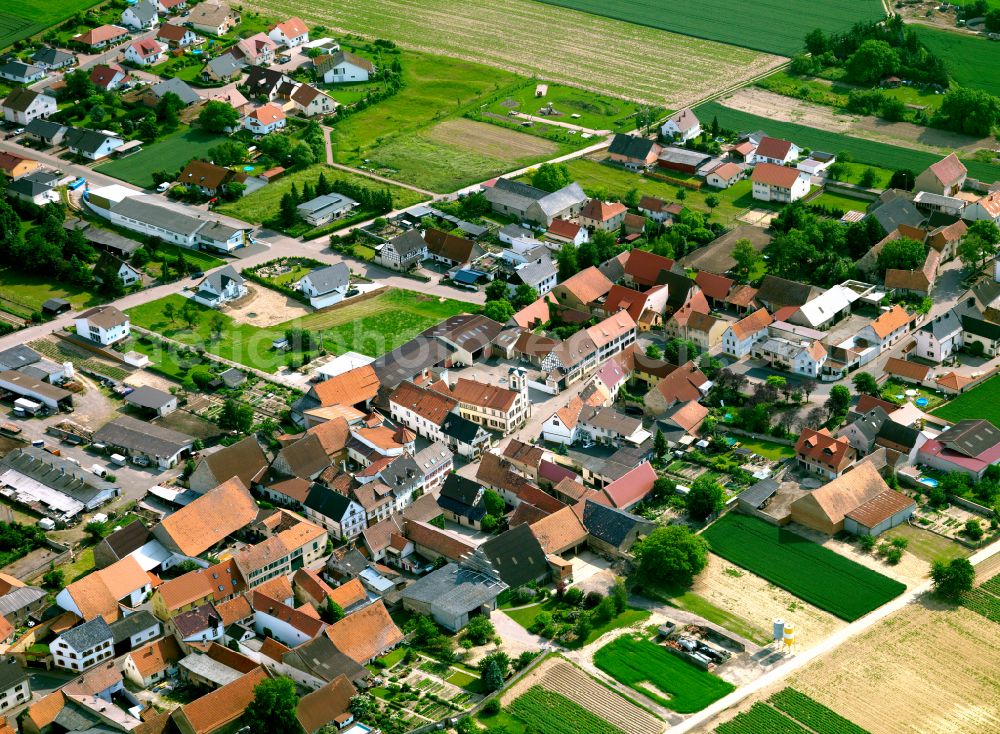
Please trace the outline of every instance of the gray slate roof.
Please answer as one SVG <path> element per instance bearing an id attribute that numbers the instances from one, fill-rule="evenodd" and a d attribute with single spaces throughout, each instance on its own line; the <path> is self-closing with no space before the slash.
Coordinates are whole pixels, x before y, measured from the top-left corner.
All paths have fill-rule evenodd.
<path id="1" fill-rule="evenodd" d="M 45 140 L 50 140 L 56 137 L 62 131 L 67 130 L 66 126 L 56 122 L 40 118 L 35 118 L 25 128 L 27 133 Z"/>
<path id="2" fill-rule="evenodd" d="M 242 64 L 236 60 L 232 53 L 224 53 L 208 61 L 206 66 L 211 69 L 212 73 L 218 77 L 229 77 L 238 71 L 242 68 Z"/>
<path id="3" fill-rule="evenodd" d="M 4 655 L 0 660 L 0 691 L 6 691 L 17 685 L 24 680 L 30 677 L 28 673 L 22 668 L 15 657 Z"/>
<path id="4" fill-rule="evenodd" d="M 63 140 L 65 146 L 85 152 L 93 153 L 100 149 L 105 142 L 110 139 L 116 139 L 117 136 L 83 128 L 71 128 L 67 130 Z"/>
<path id="5" fill-rule="evenodd" d="M 244 278 L 238 273 L 232 265 L 228 265 L 207 275 L 199 284 L 199 289 L 203 288 L 207 285 L 216 292 L 221 293 L 230 281 L 242 284 L 245 282 Z"/>
<path id="6" fill-rule="evenodd" d="M 320 295 L 329 293 L 341 288 L 348 286 L 350 278 L 350 272 L 347 266 L 343 263 L 338 263 L 311 271 L 307 276 L 310 282 Z"/>
<path id="7" fill-rule="evenodd" d="M 159 99 L 163 98 L 167 93 L 173 93 L 177 95 L 185 105 L 190 105 L 199 102 L 200 98 L 194 90 L 186 83 L 180 79 L 176 77 L 159 82 L 150 87 L 150 92 Z"/>
<path id="8" fill-rule="evenodd" d="M 901 223 L 914 227 L 919 227 L 924 222 L 926 217 L 920 212 L 912 202 L 901 196 L 881 205 L 868 215 L 874 216 L 887 234 L 895 230 Z"/>
<path id="9" fill-rule="evenodd" d="M 151 628 L 160 626 L 160 621 L 148 611 L 141 610 L 135 613 L 126 615 L 121 619 L 114 622 L 109 626 L 113 636 L 113 640 L 115 644 L 124 641 L 133 635 Z"/>
<path id="10" fill-rule="evenodd" d="M 70 630 L 61 635 L 62 640 L 67 643 L 70 647 L 78 652 L 82 652 L 90 649 L 105 641 L 113 641 L 113 634 L 109 626 L 102 616 L 98 616 L 93 619 Z"/>
<path id="11" fill-rule="evenodd" d="M 589 534 L 615 547 L 620 547 L 635 526 L 642 523 L 651 524 L 636 515 L 600 504 L 588 499 L 585 503 L 582 521 Z"/>
<path id="12" fill-rule="evenodd" d="M 654 141 L 647 138 L 619 133 L 614 136 L 609 148 L 609 153 L 617 155 L 621 155 L 630 158 L 645 159 L 655 145 Z"/>
<path id="13" fill-rule="evenodd" d="M 521 524 L 485 541 L 477 550 L 486 555 L 504 583 L 513 588 L 523 585 L 546 575 L 549 571 L 546 555 L 539 542 L 527 524 Z"/>
<path id="14" fill-rule="evenodd" d="M 191 236 L 205 224 L 205 220 L 190 216 L 166 207 L 147 202 L 138 197 L 130 196 L 113 205 L 111 211 L 115 214 L 148 224 L 180 235 Z"/>
<path id="15" fill-rule="evenodd" d="M 126 402 L 137 407 L 158 410 L 171 401 L 174 400 L 174 396 L 164 391 L 148 386 L 144 385 L 136 388 L 124 398 Z"/>
<path id="16" fill-rule="evenodd" d="M 507 584 L 481 571 L 469 569 L 452 562 L 417 580 L 402 592 L 402 597 L 419 603 L 432 604 L 446 614 L 457 616 L 476 609 L 485 604 L 490 605 L 502 591 L 508 588 Z"/>
<path id="17" fill-rule="evenodd" d="M 40 65 L 46 65 L 50 67 L 58 67 L 71 62 L 75 60 L 75 56 L 63 50 L 49 47 L 42 47 L 35 52 L 32 57 L 33 61 Z"/>
<path id="18" fill-rule="evenodd" d="M 41 357 L 36 351 L 25 345 L 16 345 L 0 352 L 0 370 L 15 370 L 39 362 Z"/>
<path id="19" fill-rule="evenodd" d="M 426 243 L 420 233 L 418 229 L 411 229 L 397 236 L 390 241 L 393 247 L 401 258 L 413 252 L 426 247 Z"/>

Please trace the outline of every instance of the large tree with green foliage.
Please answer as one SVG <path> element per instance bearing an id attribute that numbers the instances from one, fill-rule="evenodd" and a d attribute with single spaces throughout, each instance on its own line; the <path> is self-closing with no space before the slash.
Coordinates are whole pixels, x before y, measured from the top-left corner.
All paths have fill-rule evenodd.
<path id="1" fill-rule="evenodd" d="M 655 528 L 646 538 L 637 543 L 633 550 L 638 562 L 637 574 L 641 582 L 657 585 L 677 585 L 688 586 L 696 575 L 706 566 L 708 558 L 708 543 L 685 526 L 677 525 Z"/>
<path id="2" fill-rule="evenodd" d="M 303 728 L 299 725 L 296 713 L 299 699 L 294 682 L 285 676 L 262 681 L 254 689 L 254 697 L 245 710 L 243 719 L 251 734 L 273 734 L 278 731 L 288 734 L 303 734 Z"/>
<path id="3" fill-rule="evenodd" d="M 847 62 L 847 69 L 849 77 L 855 82 L 866 85 L 874 83 L 886 76 L 896 73 L 899 67 L 900 62 L 898 53 L 888 42 L 880 40 L 865 40 Z"/>
<path id="4" fill-rule="evenodd" d="M 198 117 L 198 121 L 202 128 L 209 132 L 220 134 L 236 128 L 239 123 L 240 117 L 239 112 L 228 103 L 217 100 L 209 100 L 204 106 Z"/>
<path id="5" fill-rule="evenodd" d="M 975 576 L 975 569 L 967 558 L 955 558 L 948 562 L 938 560 L 933 563 L 931 571 L 931 577 L 935 594 L 945 599 L 956 601 L 960 600 L 963 593 L 971 590 Z"/>
<path id="6" fill-rule="evenodd" d="M 935 124 L 953 131 L 976 136 L 987 136 L 1000 121 L 1000 98 L 980 89 L 960 87 L 947 92 L 935 117 Z"/>
<path id="7" fill-rule="evenodd" d="M 532 174 L 532 185 L 539 189 L 550 192 L 557 191 L 570 183 L 572 179 L 567 166 L 563 164 L 542 163 Z"/>
<path id="8" fill-rule="evenodd" d="M 689 516 L 700 523 L 713 514 L 721 511 L 724 506 L 724 496 L 723 489 L 713 474 L 705 473 L 696 478 L 691 485 L 690 491 L 685 498 L 685 503 Z"/>

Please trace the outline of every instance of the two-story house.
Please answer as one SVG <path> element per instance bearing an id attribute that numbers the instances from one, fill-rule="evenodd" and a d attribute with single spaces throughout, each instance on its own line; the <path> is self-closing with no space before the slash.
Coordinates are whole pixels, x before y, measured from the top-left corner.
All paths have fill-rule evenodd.
<path id="1" fill-rule="evenodd" d="M 268 103 L 249 113 L 243 120 L 243 127 L 255 135 L 265 135 L 285 127 L 287 121 L 284 111 L 276 105 Z"/>
<path id="2" fill-rule="evenodd" d="M 327 84 L 338 83 L 367 81 L 375 70 L 374 65 L 368 60 L 349 52 L 340 51 L 334 54 L 317 56 L 314 62 L 317 72 Z"/>
<path id="3" fill-rule="evenodd" d="M 277 45 L 289 48 L 294 48 L 309 42 L 309 31 L 304 21 L 297 17 L 292 16 L 283 22 L 277 23 L 269 28 L 268 35 Z"/>
<path id="4" fill-rule="evenodd" d="M 808 193 L 810 189 L 809 177 L 803 174 L 796 169 L 772 163 L 758 163 L 751 174 L 752 190 L 752 195 L 755 200 L 791 203 L 800 199 Z"/>
<path id="5" fill-rule="evenodd" d="M 224 303 L 236 300 L 246 295 L 248 291 L 244 279 L 235 269 L 232 265 L 227 265 L 211 273 L 198 283 L 194 298 L 198 301 L 210 307 L 216 307 Z"/>
<path id="6" fill-rule="evenodd" d="M 859 331 L 856 339 L 863 339 L 873 345 L 877 345 L 879 353 L 896 343 L 909 333 L 913 319 L 901 305 L 897 304 L 883 313 Z"/>
<path id="7" fill-rule="evenodd" d="M 153 0 L 139 0 L 139 2 L 129 6 L 122 12 L 121 17 L 122 25 L 135 31 L 139 31 L 148 30 L 156 27 L 159 23 L 159 17 L 157 5 Z"/>
<path id="8" fill-rule="evenodd" d="M 806 471 L 822 476 L 829 480 L 837 478 L 857 461 L 857 452 L 847 439 L 834 437 L 825 427 L 819 430 L 804 428 L 795 446 L 797 462 Z"/>
<path id="9" fill-rule="evenodd" d="M 303 512 L 309 520 L 326 529 L 332 537 L 347 540 L 357 537 L 366 526 L 366 512 L 360 504 L 337 492 L 321 484 L 313 483 L 303 504 Z"/>
<path id="10" fill-rule="evenodd" d="M 96 342 L 104 346 L 108 346 L 129 337 L 130 331 L 130 322 L 128 316 L 113 306 L 106 305 L 93 308 L 79 315 L 76 319 L 76 331 L 78 335 Z"/>
<path id="11" fill-rule="evenodd" d="M 314 308 L 319 309 L 338 303 L 344 299 L 350 284 L 350 271 L 344 263 L 337 263 L 329 266 L 313 270 L 297 282 L 298 288 L 301 293 L 309 298 L 310 305 Z"/>
<path id="12" fill-rule="evenodd" d="M 671 139 L 685 142 L 697 137 L 702 131 L 701 123 L 693 112 L 687 107 L 670 116 L 660 129 L 660 134 L 666 139 Z"/>
<path id="13" fill-rule="evenodd" d="M 0 712 L 4 712 L 27 702 L 31 700 L 31 676 L 20 664 L 14 656 L 3 656 L 0 660 Z"/>
<path id="14" fill-rule="evenodd" d="M 0 106 L 4 119 L 22 125 L 26 125 L 36 118 L 46 118 L 57 110 L 56 99 L 50 95 L 25 88 L 16 88 L 5 98 Z"/>
<path id="15" fill-rule="evenodd" d="M 722 349 L 723 353 L 739 358 L 750 354 L 755 343 L 766 338 L 768 333 L 767 329 L 774 320 L 766 309 L 761 308 L 757 311 L 730 325 L 725 331 L 722 338 Z"/>
<path id="16" fill-rule="evenodd" d="M 103 617 L 98 617 L 75 627 L 60 635 L 51 642 L 49 647 L 55 666 L 74 671 L 83 671 L 102 661 L 114 657 L 113 634 L 110 627 Z"/>
<path id="17" fill-rule="evenodd" d="M 763 136 L 759 141 L 750 161 L 755 164 L 766 163 L 783 166 L 798 159 L 801 153 L 801 149 L 790 141 Z"/>
<path id="18" fill-rule="evenodd" d="M 427 245 L 418 229 L 411 229 L 395 237 L 382 245 L 376 257 L 377 263 L 391 269 L 399 271 L 405 271 L 417 266 L 420 262 L 428 257 Z"/>
<path id="19" fill-rule="evenodd" d="M 164 45 L 152 38 L 146 38 L 134 42 L 128 45 L 125 51 L 124 56 L 125 60 L 139 67 L 156 65 L 164 58 Z"/>

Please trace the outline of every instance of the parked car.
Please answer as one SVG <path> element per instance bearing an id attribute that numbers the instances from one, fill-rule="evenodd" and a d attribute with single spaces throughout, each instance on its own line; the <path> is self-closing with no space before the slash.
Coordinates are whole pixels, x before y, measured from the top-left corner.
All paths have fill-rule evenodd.
<path id="1" fill-rule="evenodd" d="M 157 186 L 156 191 L 160 193 L 166 192 L 171 186 L 171 182 L 163 182 Z"/>

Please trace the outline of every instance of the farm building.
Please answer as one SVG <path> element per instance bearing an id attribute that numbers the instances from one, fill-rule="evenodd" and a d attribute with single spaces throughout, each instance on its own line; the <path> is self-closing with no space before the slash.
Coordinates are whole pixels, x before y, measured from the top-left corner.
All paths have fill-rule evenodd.
<path id="1" fill-rule="evenodd" d="M 660 168 L 692 174 L 697 173 L 699 169 L 711 160 L 711 156 L 697 151 L 671 146 L 663 149 L 659 155 L 658 164 Z"/>
<path id="2" fill-rule="evenodd" d="M 457 631 L 466 625 L 470 618 L 496 608 L 497 597 L 509 587 L 493 573 L 453 563 L 449 563 L 441 568 L 419 579 L 404 590 L 401 597 L 404 608 L 420 613 L 431 615 L 437 623 L 451 631 Z"/>
<path id="3" fill-rule="evenodd" d="M 814 530 L 830 535 L 846 530 L 856 534 L 875 535 L 905 522 L 913 513 L 916 505 L 911 499 L 888 487 L 872 463 L 866 460 L 853 470 L 821 487 L 811 491 L 791 503 L 789 519 Z"/>

